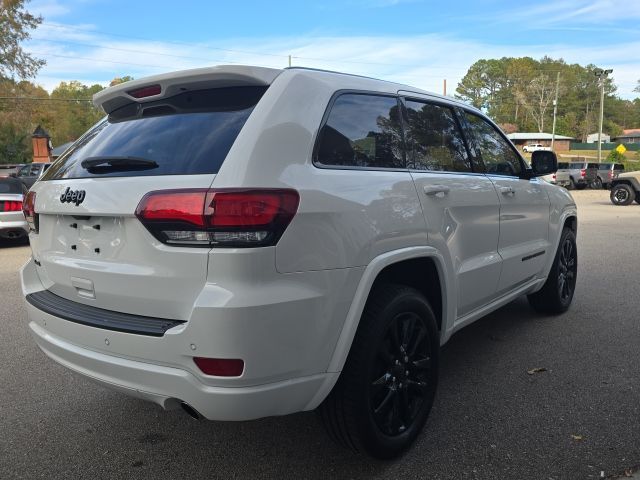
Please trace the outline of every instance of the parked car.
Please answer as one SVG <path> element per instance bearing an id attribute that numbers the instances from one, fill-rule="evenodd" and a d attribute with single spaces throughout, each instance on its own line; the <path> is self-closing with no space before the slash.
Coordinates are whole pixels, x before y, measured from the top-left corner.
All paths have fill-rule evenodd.
<path id="1" fill-rule="evenodd" d="M 551 151 L 551 147 L 547 146 L 543 146 L 542 144 L 528 144 L 523 147 L 523 151 L 527 153 L 531 153 L 535 151 Z"/>
<path id="2" fill-rule="evenodd" d="M 578 189 L 580 190 L 585 188 L 594 182 L 597 176 L 598 166 L 599 164 L 594 162 L 580 161 L 573 161 L 568 164 L 567 168 L 570 178 L 570 189 Z"/>
<path id="3" fill-rule="evenodd" d="M 610 198 L 611 202 L 615 205 L 622 206 L 631 204 L 634 200 L 638 203 L 640 203 L 640 171 L 634 171 L 632 172 L 622 173 L 612 180 Z"/>
<path id="4" fill-rule="evenodd" d="M 32 163 L 23 166 L 19 169 L 15 175 L 28 189 L 48 170 L 52 163 Z"/>
<path id="5" fill-rule="evenodd" d="M 28 234 L 29 228 L 22 211 L 24 195 L 27 191 L 26 187 L 20 181 L 15 178 L 9 177 L 2 177 L 0 180 L 0 238 L 9 239 L 14 239 L 24 237 Z"/>
<path id="6" fill-rule="evenodd" d="M 616 178 L 619 174 L 624 172 L 624 165 L 622 164 L 608 162 L 610 163 L 602 163 L 598 164 L 598 170 L 596 174 L 597 175 L 594 181 L 591 186 L 596 189 L 609 188 L 611 185 L 612 180 Z"/>
<path id="7" fill-rule="evenodd" d="M 24 209 L 31 226 L 32 258 L 20 271 L 31 331 L 40 348 L 55 361 L 106 386 L 172 408 L 183 408 L 190 416 L 221 420 L 246 420 L 319 408 L 329 432 L 344 445 L 384 459 L 396 456 L 412 444 L 428 417 L 436 392 L 440 347 L 459 329 L 524 294 L 537 311 L 559 315 L 572 303 L 577 271 L 577 208 L 569 193 L 538 178 L 558 169 L 554 152 L 533 152 L 531 170 L 503 132 L 479 110 L 453 99 L 401 85 L 358 76 L 301 68 L 280 70 L 239 66 L 223 66 L 158 75 L 108 88 L 93 97 L 108 116 L 70 147 L 29 192 Z"/>
<path id="8" fill-rule="evenodd" d="M 558 171 L 548 175 L 541 177 L 544 180 L 552 184 L 568 188 L 571 184 L 571 182 L 569 174 L 566 170 L 562 170 L 558 169 Z"/>

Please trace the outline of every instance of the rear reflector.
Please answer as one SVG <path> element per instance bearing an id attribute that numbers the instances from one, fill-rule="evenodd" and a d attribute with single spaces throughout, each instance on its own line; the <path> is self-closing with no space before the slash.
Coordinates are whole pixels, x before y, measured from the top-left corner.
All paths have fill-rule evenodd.
<path id="1" fill-rule="evenodd" d="M 131 96 L 135 98 L 143 98 L 158 95 L 161 93 L 161 85 L 152 85 L 133 90 L 126 92 Z"/>
<path id="2" fill-rule="evenodd" d="M 0 203 L 0 211 L 5 212 L 12 212 L 21 211 L 23 207 L 23 203 L 20 201 L 3 201 L 1 202 Z"/>
<path id="3" fill-rule="evenodd" d="M 200 370 L 207 375 L 226 377 L 238 377 L 242 375 L 244 368 L 244 361 L 241 359 L 220 359 L 200 357 L 194 357 L 194 361 Z"/>
<path id="4" fill-rule="evenodd" d="M 35 211 L 36 192 L 30 190 L 27 194 L 22 206 L 22 208 L 25 218 L 28 223 L 31 230 L 37 232 L 38 228 L 37 221 L 37 215 Z"/>
<path id="5" fill-rule="evenodd" d="M 295 190 L 283 189 L 188 189 L 157 191 L 151 192 L 144 196 L 136 210 L 136 215 L 149 231 L 159 240 L 167 244 L 186 246 L 247 247 L 255 247 L 275 245 L 284 232 L 297 210 L 299 202 L 299 195 Z"/>

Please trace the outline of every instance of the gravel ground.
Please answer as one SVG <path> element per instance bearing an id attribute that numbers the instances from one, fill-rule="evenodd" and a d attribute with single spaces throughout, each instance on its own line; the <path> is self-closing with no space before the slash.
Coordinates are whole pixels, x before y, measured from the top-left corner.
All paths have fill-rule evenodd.
<path id="1" fill-rule="evenodd" d="M 243 423 L 195 422 L 181 412 L 163 412 L 159 407 L 100 388 L 46 359 L 28 335 L 17 270 L 29 255 L 28 246 L 4 242 L 0 246 L 0 365 L 0 479 L 13 478 L 397 478 L 466 479 L 580 479 L 618 476 L 640 463 L 640 347 L 640 205 L 613 207 L 605 191 L 579 191 L 574 194 L 579 206 L 579 281 L 572 309 L 563 316 L 553 318 L 536 316 L 522 298 L 457 333 L 443 350 L 440 388 L 427 427 L 412 450 L 398 461 L 383 463 L 340 450 L 327 439 L 313 412 Z M 541 367 L 547 370 L 530 376 L 526 371 Z"/>

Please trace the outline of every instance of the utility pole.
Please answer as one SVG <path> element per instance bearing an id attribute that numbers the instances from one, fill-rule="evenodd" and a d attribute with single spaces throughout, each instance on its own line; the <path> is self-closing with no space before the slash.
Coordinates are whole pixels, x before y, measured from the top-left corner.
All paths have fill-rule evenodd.
<path id="1" fill-rule="evenodd" d="M 600 89 L 600 113 L 599 120 L 598 143 L 598 162 L 601 163 L 601 141 L 603 125 L 603 115 L 604 93 L 604 86 L 606 79 L 609 74 L 614 71 L 611 69 L 603 70 L 597 69 L 594 73 L 598 80 L 599 85 Z"/>
<path id="2" fill-rule="evenodd" d="M 443 84 L 443 95 L 446 96 L 447 94 L 447 81 L 448 80 L 444 79 Z"/>
<path id="3" fill-rule="evenodd" d="M 551 141 L 551 150 L 554 151 L 555 132 L 556 124 L 557 109 L 558 99 L 559 83 L 560 73 L 558 70 L 557 74 L 556 87 L 555 98 L 553 104 L 554 108 L 553 113 L 552 140 Z"/>
<path id="4" fill-rule="evenodd" d="M 288 55 L 288 67 L 291 67 L 291 59 L 292 59 L 291 55 Z"/>

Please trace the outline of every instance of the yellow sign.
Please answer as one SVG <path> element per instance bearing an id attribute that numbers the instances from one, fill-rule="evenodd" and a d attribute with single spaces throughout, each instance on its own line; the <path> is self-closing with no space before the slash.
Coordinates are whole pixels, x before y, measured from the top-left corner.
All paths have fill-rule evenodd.
<path id="1" fill-rule="evenodd" d="M 618 153 L 623 154 L 625 153 L 627 149 L 621 144 L 619 144 L 615 149 Z"/>

